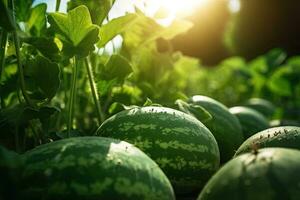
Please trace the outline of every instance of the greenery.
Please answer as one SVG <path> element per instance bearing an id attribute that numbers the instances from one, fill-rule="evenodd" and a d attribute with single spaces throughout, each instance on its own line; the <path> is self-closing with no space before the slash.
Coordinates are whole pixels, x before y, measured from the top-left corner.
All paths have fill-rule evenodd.
<path id="1" fill-rule="evenodd" d="M 68 5 L 68 14 L 57 13 L 46 13 L 46 4 L 39 4 L 31 9 L 31 1 L 26 1 L 13 5 L 13 1 L 1 1 L 1 38 L 1 104 L 0 119 L 1 137 L 7 146 L 23 151 L 36 145 L 60 138 L 69 137 L 73 135 L 93 135 L 98 126 L 108 117 L 124 109 L 123 105 L 143 105 L 149 98 L 153 102 L 170 107 L 175 107 L 174 102 L 178 99 L 184 100 L 193 95 L 200 94 L 212 97 L 229 106 L 233 106 L 242 104 L 251 97 L 260 97 L 275 103 L 277 107 L 277 113 L 273 118 L 280 119 L 299 120 L 300 94 L 300 57 L 288 57 L 281 49 L 275 49 L 266 54 L 247 62 L 243 58 L 237 57 L 228 58 L 212 69 L 202 65 L 198 59 L 186 56 L 172 50 L 171 44 L 167 42 L 168 49 L 161 51 L 157 46 L 156 40 L 162 38 L 167 41 L 179 34 L 188 30 L 192 26 L 188 21 L 176 20 L 168 27 L 161 26 L 152 18 L 145 16 L 139 9 L 134 13 L 119 17 L 103 24 L 103 17 L 88 14 L 95 12 L 90 1 L 71 1 Z M 107 52 L 105 47 L 116 35 L 121 35 L 123 39 L 122 46 L 115 46 L 113 54 Z M 113 2 L 96 5 L 107 14 Z M 15 17 L 12 13 L 13 8 L 20 11 Z"/>
<path id="2" fill-rule="evenodd" d="M 33 194 L 38 200 L 42 196 L 46 199 L 95 199 L 95 197 L 112 198 L 111 193 L 120 199 L 125 193 L 127 199 L 163 199 L 175 199 L 169 180 L 172 184 L 178 199 L 185 199 L 187 194 L 196 197 L 213 172 L 222 173 L 218 169 L 221 156 L 221 165 L 227 165 L 242 169 L 234 178 L 241 180 L 247 172 L 244 167 L 252 164 L 252 158 L 261 157 L 261 162 L 265 163 L 264 155 L 269 155 L 268 150 L 259 151 L 260 146 L 250 143 L 252 153 L 232 160 L 234 154 L 243 140 L 240 124 L 256 138 L 255 120 L 263 121 L 263 129 L 272 126 L 300 126 L 300 55 L 291 55 L 278 47 L 286 47 L 276 44 L 273 49 L 251 60 L 236 56 L 227 58 L 215 66 L 208 67 L 197 58 L 188 56 L 174 49 L 174 38 L 190 31 L 193 25 L 190 21 L 175 18 L 169 26 L 164 26 L 154 17 L 150 17 L 137 8 L 132 12 L 114 19 L 109 19 L 108 14 L 114 4 L 114 0 L 68 0 L 66 13 L 58 12 L 61 1 L 56 0 L 56 12 L 48 13 L 46 3 L 34 4 L 34 0 L 0 0 L 0 164 L 1 174 L 6 175 L 1 180 L 0 199 L 20 199 L 19 195 L 30 199 Z M 299 127 L 280 127 L 270 136 L 270 129 L 262 131 L 267 134 L 266 138 L 275 138 L 273 147 L 278 147 L 281 140 L 284 147 L 300 147 L 294 135 L 299 133 Z M 237 106 L 249 107 L 261 113 L 251 110 L 253 119 L 248 115 L 236 118 L 227 108 Z M 299 152 L 290 150 L 274 150 L 270 153 L 280 152 L 278 163 L 292 162 L 293 158 L 285 155 L 300 156 Z M 290 176 L 289 169 L 297 169 L 286 165 L 286 169 L 282 180 L 294 180 L 299 182 L 299 177 Z M 211 186 L 206 186 L 205 195 L 213 194 L 223 196 L 217 191 L 210 191 Z M 216 175 L 212 180 L 216 188 L 223 186 Z M 123 141 L 100 137 L 103 130 L 103 136 L 121 139 L 137 146 L 140 150 Z M 227 41 L 232 45 L 243 43 L 236 36 L 237 41 Z M 266 175 L 266 181 L 273 180 L 274 175 Z M 233 27 L 227 34 L 235 34 L 237 30 Z M 255 195 L 259 193 L 257 189 L 266 189 L 262 187 L 254 187 Z M 115 37 L 122 39 L 122 43 L 115 43 Z M 225 167 L 224 177 L 231 177 Z M 232 188 L 233 194 L 241 185 Z M 285 140 L 277 134 L 286 134 Z M 94 184 L 93 193 L 88 187 Z M 223 58 L 224 54 L 219 54 L 218 59 Z M 246 158 L 251 162 L 243 163 Z M 252 40 L 243 41 L 251 44 Z M 15 152 L 8 151 L 3 146 Z"/>

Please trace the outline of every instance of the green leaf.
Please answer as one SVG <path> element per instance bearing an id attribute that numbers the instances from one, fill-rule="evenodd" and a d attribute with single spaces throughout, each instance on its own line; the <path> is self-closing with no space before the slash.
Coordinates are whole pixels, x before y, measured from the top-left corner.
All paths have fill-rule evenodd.
<path id="1" fill-rule="evenodd" d="M 153 19 L 149 17 L 145 16 L 140 13 L 138 19 L 138 21 L 134 23 L 131 27 L 131 28 L 124 32 L 123 36 L 126 47 L 132 48 L 134 49 L 140 47 L 138 46 L 149 44 L 149 43 L 154 41 L 159 38 L 163 38 L 169 40 L 176 36 L 177 35 L 185 32 L 191 28 L 193 24 L 189 22 L 184 20 L 175 20 L 170 26 L 166 27 L 160 25 Z"/>
<path id="2" fill-rule="evenodd" d="M 187 103 L 181 100 L 177 100 L 175 103 L 178 107 L 180 111 L 184 112 L 193 116 L 199 120 L 200 121 L 204 123 L 211 120 L 212 119 L 212 115 L 204 108 L 201 106 L 190 103 Z"/>
<path id="3" fill-rule="evenodd" d="M 116 55 L 112 55 L 109 60 L 104 67 L 101 72 L 101 77 L 105 80 L 111 80 L 116 79 L 119 83 L 124 81 L 123 80 L 132 72 L 132 67 L 128 60 L 122 56 L 117 54 Z"/>
<path id="4" fill-rule="evenodd" d="M 13 21 L 12 14 L 12 12 L 8 9 L 3 0 L 0 0 L 0 27 L 1 27 L 7 31 L 13 31 L 15 29 L 15 25 Z"/>
<path id="5" fill-rule="evenodd" d="M 106 18 L 111 8 L 115 1 L 116 0 L 72 0 L 68 2 L 67 6 L 67 10 L 71 10 L 77 7 L 77 6 L 84 5 L 88 7 L 90 14 L 91 12 L 91 17 L 94 25 L 95 24 L 96 24 L 100 26 L 105 18 Z"/>
<path id="6" fill-rule="evenodd" d="M 30 120 L 36 119 L 45 120 L 50 118 L 51 116 L 60 111 L 58 108 L 50 106 L 43 106 L 40 108 L 35 108 L 35 109 L 25 106 L 27 105 L 22 104 L 18 104 L 18 105 L 8 108 L 6 108 L 0 111 L 0 127 L 7 125 L 7 124 L 11 126 L 23 126 L 27 124 Z"/>
<path id="7" fill-rule="evenodd" d="M 27 77 L 30 77 L 31 81 L 33 81 L 35 85 L 45 98 L 52 99 L 55 95 L 60 85 L 60 80 L 59 76 L 60 72 L 59 67 L 56 63 L 52 62 L 46 58 L 41 56 L 37 56 L 36 58 L 30 59 L 25 68 L 25 72 Z"/>
<path id="8" fill-rule="evenodd" d="M 133 24 L 137 21 L 138 17 L 138 15 L 134 14 L 127 14 L 127 15 L 114 19 L 110 21 L 106 24 L 101 27 L 99 32 L 100 40 L 97 45 L 99 48 L 103 47 L 111 40 L 117 35 L 122 33 L 130 28 L 132 24 Z"/>
<path id="9" fill-rule="evenodd" d="M 51 59 L 52 60 L 58 60 L 59 58 L 59 54 L 58 56 L 59 50 L 59 49 L 54 41 L 54 39 L 53 38 L 39 37 L 29 37 L 25 38 L 22 38 L 22 41 L 33 46 L 42 54 L 46 57 Z"/>
<path id="10" fill-rule="evenodd" d="M 39 4 L 33 8 L 32 8 L 29 19 L 27 23 L 28 28 L 33 35 L 40 36 L 42 31 L 42 30 L 46 28 L 46 16 L 47 4 L 43 3 L 41 4 Z"/>
<path id="11" fill-rule="evenodd" d="M 14 1 L 15 5 L 15 11 L 16 17 L 19 22 L 26 22 L 28 19 L 30 15 L 31 7 L 34 1 L 35 0 L 16 0 Z"/>
<path id="12" fill-rule="evenodd" d="M 84 57 L 88 55 L 90 51 L 94 51 L 94 44 L 99 40 L 98 36 L 99 32 L 99 26 L 93 25 L 91 19 L 88 8 L 85 6 L 80 6 L 68 12 L 68 14 L 56 13 L 51 13 L 49 16 L 49 22 L 54 30 L 58 34 L 58 38 L 62 41 L 63 45 L 63 52 L 67 55 L 71 57 L 75 55 L 80 57 Z"/>
<path id="13" fill-rule="evenodd" d="M 265 57 L 266 59 L 266 61 L 270 69 L 276 68 L 277 67 L 284 63 L 285 59 L 286 61 L 287 55 L 282 49 L 273 49 L 267 53 Z"/>
<path id="14" fill-rule="evenodd" d="M 105 96 L 112 88 L 113 86 L 117 84 L 117 80 L 115 79 L 111 79 L 113 80 L 101 80 L 97 81 L 97 88 L 101 96 Z"/>
<path id="15" fill-rule="evenodd" d="M 289 66 L 285 66 L 281 68 L 280 68 L 274 72 L 274 73 L 268 81 L 267 85 L 270 90 L 274 93 L 281 96 L 290 96 L 293 94 L 292 91 L 292 86 L 287 76 L 288 76 L 293 73 L 292 70 L 293 69 Z"/>

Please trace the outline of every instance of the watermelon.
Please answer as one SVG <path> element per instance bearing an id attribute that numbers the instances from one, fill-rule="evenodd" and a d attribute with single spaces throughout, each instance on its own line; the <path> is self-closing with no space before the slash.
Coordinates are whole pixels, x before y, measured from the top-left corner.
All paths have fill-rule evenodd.
<path id="1" fill-rule="evenodd" d="M 198 197 L 198 200 L 278 200 L 298 200 L 300 196 L 300 151 L 298 150 L 281 148 L 265 148 L 267 149 L 262 149 L 257 152 L 244 154 L 235 158 L 224 165 L 209 181 Z"/>
<path id="2" fill-rule="evenodd" d="M 275 112 L 276 108 L 274 104 L 271 102 L 267 100 L 259 98 L 250 98 L 244 105 L 244 106 L 251 108 L 261 113 L 266 117 L 272 117 Z"/>
<path id="3" fill-rule="evenodd" d="M 272 120 L 271 122 L 270 120 L 269 126 L 272 127 L 288 126 L 300 126 L 300 122 L 295 121 L 291 120 Z"/>
<path id="4" fill-rule="evenodd" d="M 22 161 L 20 157 L 17 153 L 10 151 L 1 146 L 0 147 L 0 199 L 3 200 L 16 200 L 20 198 L 18 197 L 19 191 L 19 182 L 20 182 L 19 178 L 21 171 L 22 165 Z"/>
<path id="5" fill-rule="evenodd" d="M 23 199 L 38 200 L 84 200 L 115 199 L 129 200 L 140 199 L 173 200 L 175 197 L 170 182 L 155 162 L 150 159 L 147 155 L 129 143 L 108 138 L 94 137 L 79 137 L 73 138 L 65 139 L 39 146 L 23 155 L 25 162 L 25 166 L 22 175 L 23 182 L 22 189 L 22 195 Z"/>
<path id="6" fill-rule="evenodd" d="M 210 177 L 219 167 L 219 151 L 216 140 L 209 130 L 199 121 L 195 118 L 187 114 L 170 108 L 160 107 L 140 107 L 120 112 L 105 121 L 97 131 L 97 135 L 115 138 L 130 142 L 138 147 L 153 159 L 161 168 L 170 180 L 177 195 L 200 191 L 202 187 Z"/>
<path id="7" fill-rule="evenodd" d="M 239 155 L 243 153 L 251 151 L 254 148 L 276 147 L 281 147 L 299 149 L 300 151 L 300 127 L 290 126 L 284 126 L 280 127 L 277 127 L 268 129 L 260 132 L 247 139 L 239 148 L 236 153 L 236 155 Z"/>
<path id="8" fill-rule="evenodd" d="M 227 107 L 221 103 L 211 98 L 204 96 L 197 95 L 192 97 L 189 101 L 194 104 L 202 107 L 208 111 L 212 115 L 212 119 L 204 123 L 209 129 L 215 137 L 219 146 L 221 159 L 221 163 L 225 163 L 227 161 L 232 158 L 236 150 L 242 143 L 244 139 L 243 138 L 242 128 L 238 119 L 234 115 L 230 113 Z"/>
<path id="9" fill-rule="evenodd" d="M 235 107 L 233 107 L 229 109 L 230 112 L 236 116 L 239 120 L 242 127 L 242 131 L 245 139 L 249 138 L 249 137 L 258 132 L 266 129 L 269 128 L 269 123 L 267 119 L 262 114 L 255 110 L 250 108 L 239 106 Z"/>

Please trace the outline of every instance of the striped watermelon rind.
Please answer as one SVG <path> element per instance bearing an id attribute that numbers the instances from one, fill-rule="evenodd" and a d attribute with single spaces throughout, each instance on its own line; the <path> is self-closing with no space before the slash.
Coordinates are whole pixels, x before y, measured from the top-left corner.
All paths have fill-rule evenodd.
<path id="1" fill-rule="evenodd" d="M 131 143 L 138 147 L 153 159 L 161 168 L 165 173 L 171 182 L 174 188 L 176 194 L 180 194 L 189 193 L 195 191 L 199 191 L 209 178 L 219 167 L 219 150 L 215 138 L 207 128 L 199 121 L 195 118 L 187 114 L 173 109 L 161 107 L 153 107 L 134 108 L 130 110 L 123 111 L 113 116 L 104 122 L 97 131 L 97 135 L 120 139 Z"/>
<path id="2" fill-rule="evenodd" d="M 199 196 L 197 200 L 239 200 L 243 199 L 256 200 L 267 200 L 282 199 L 297 200 L 300 196 L 299 183 L 300 185 L 300 151 L 298 150 L 282 148 L 268 148 L 259 150 L 257 153 L 248 153 L 237 157 L 227 163 L 211 178 Z"/>
<path id="3" fill-rule="evenodd" d="M 238 107 L 233 107 L 229 109 L 230 112 L 238 118 L 240 123 L 242 127 L 242 131 L 244 136 L 244 139 L 246 139 L 258 132 L 266 129 L 269 128 L 269 123 L 267 119 L 262 114 L 257 111 L 253 109 L 241 106 L 236 106 Z"/>
<path id="4" fill-rule="evenodd" d="M 274 106 L 273 103 L 265 99 L 257 98 L 251 98 L 243 105 L 250 108 L 251 108 L 261 113 L 266 117 L 272 117 L 276 110 L 275 104 Z"/>
<path id="5" fill-rule="evenodd" d="M 217 140 L 219 146 L 221 157 L 221 163 L 225 163 L 232 158 L 236 150 L 242 143 L 244 139 L 241 126 L 238 119 L 234 115 L 230 113 L 227 107 L 221 103 L 209 97 L 198 95 L 192 97 L 189 101 L 190 102 L 203 107 L 206 110 L 212 115 L 212 119 L 204 123 L 209 129 Z"/>
<path id="6" fill-rule="evenodd" d="M 280 147 L 297 149 L 300 150 L 300 127 L 292 126 L 283 126 L 281 127 L 277 127 L 264 130 L 254 135 L 246 140 L 239 148 L 236 153 L 236 156 L 250 151 L 254 148 Z"/>
<path id="7" fill-rule="evenodd" d="M 65 139 L 40 146 L 24 154 L 25 164 L 24 170 L 22 174 L 23 183 L 22 192 L 23 199 L 32 199 L 59 200 L 70 199 L 79 200 L 83 199 L 87 200 L 106 199 L 158 199 L 170 200 L 174 199 L 174 194 L 170 182 L 155 162 L 137 148 L 126 142 L 121 141 L 108 138 L 94 137 L 80 137 L 76 138 Z"/>

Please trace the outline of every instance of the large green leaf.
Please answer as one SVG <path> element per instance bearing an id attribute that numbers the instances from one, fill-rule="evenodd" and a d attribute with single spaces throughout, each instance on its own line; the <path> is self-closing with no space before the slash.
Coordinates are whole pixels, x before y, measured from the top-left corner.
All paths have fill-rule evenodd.
<path id="1" fill-rule="evenodd" d="M 59 58 L 59 54 L 58 56 L 59 50 L 59 49 L 53 39 L 54 38 L 38 37 L 25 37 L 27 38 L 22 38 L 22 41 L 33 46 L 38 50 L 39 50 L 41 54 L 42 54 L 46 57 L 52 60 L 58 60 Z"/>
<path id="2" fill-rule="evenodd" d="M 100 48 L 104 46 L 117 35 L 122 33 L 127 30 L 130 29 L 131 25 L 135 23 L 138 19 L 138 15 L 134 14 L 127 14 L 127 15 L 114 19 L 109 22 L 101 27 L 99 32 L 100 40 L 97 45 Z"/>
<path id="3" fill-rule="evenodd" d="M 110 10 L 115 1 L 116 0 L 72 0 L 68 2 L 67 7 L 68 10 L 71 10 L 77 7 L 78 6 L 83 5 L 87 6 L 91 15 L 92 20 L 94 24 L 96 24 L 100 26 L 105 18 L 107 17 L 108 13 Z"/>
<path id="4" fill-rule="evenodd" d="M 140 13 L 139 14 L 138 21 L 131 26 L 131 28 L 124 32 L 123 36 L 124 38 L 124 44 L 129 48 L 135 49 L 136 48 L 142 45 L 149 44 L 147 43 L 152 42 L 159 38 L 163 38 L 169 40 L 176 36 L 177 35 L 185 32 L 191 28 L 193 24 L 189 22 L 184 20 L 175 20 L 170 26 L 166 27 L 163 26 L 159 24 L 153 19 L 149 17 L 145 16 Z"/>
<path id="5" fill-rule="evenodd" d="M 122 82 L 132 71 L 132 67 L 128 60 L 120 55 L 116 54 L 117 55 L 112 55 L 111 57 L 104 67 L 101 72 L 101 77 L 105 80 L 111 80 L 115 79 L 119 82 Z"/>
<path id="6" fill-rule="evenodd" d="M 26 76 L 30 78 L 30 79 L 38 90 L 45 98 L 52 99 L 55 95 L 60 85 L 60 79 L 59 75 L 60 73 L 59 66 L 55 63 L 46 58 L 41 56 L 38 56 L 34 58 L 29 60 L 26 65 L 25 70 Z"/>
<path id="7" fill-rule="evenodd" d="M 97 87 L 100 94 L 102 96 L 106 95 L 113 87 L 119 84 L 122 84 L 127 76 L 132 72 L 132 67 L 128 60 L 120 55 L 112 55 L 109 60 L 105 65 L 101 65 L 100 69 L 101 67 L 100 73 L 98 77 L 97 83 Z"/>
<path id="8" fill-rule="evenodd" d="M 56 33 L 58 34 L 58 38 L 62 41 L 63 45 L 63 52 L 67 55 L 71 57 L 75 55 L 80 57 L 84 57 L 88 55 L 90 51 L 94 51 L 94 45 L 99 39 L 98 35 L 99 33 L 99 27 L 92 24 L 92 22 L 88 8 L 85 6 L 80 6 L 68 12 L 68 14 L 56 13 L 51 13 L 49 16 L 49 22 Z"/>
<path id="9" fill-rule="evenodd" d="M 41 4 L 39 4 L 33 8 L 32 9 L 30 15 L 30 16 L 27 23 L 28 29 L 33 35 L 40 36 L 42 30 L 46 28 L 46 16 L 47 4 L 43 3 Z"/>

